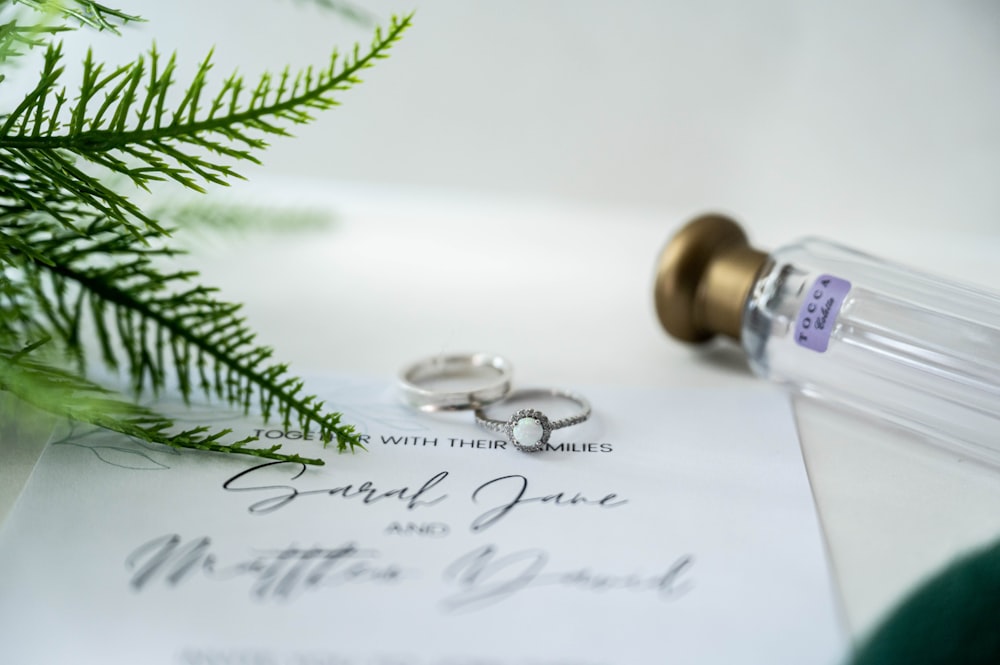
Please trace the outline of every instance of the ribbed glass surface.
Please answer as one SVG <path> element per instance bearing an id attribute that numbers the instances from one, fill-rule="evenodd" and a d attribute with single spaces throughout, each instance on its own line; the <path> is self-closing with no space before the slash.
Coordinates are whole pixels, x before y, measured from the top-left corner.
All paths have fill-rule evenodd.
<path id="1" fill-rule="evenodd" d="M 969 457 L 1000 467 L 1000 295 L 956 284 L 822 241 L 810 240 L 775 252 L 754 290 L 744 318 L 743 342 L 756 373 L 793 386 L 805 394 L 914 430 Z M 817 277 L 830 274 L 852 283 L 831 328 L 827 350 L 821 353 L 796 343 L 795 325 L 804 301 L 814 293 Z"/>

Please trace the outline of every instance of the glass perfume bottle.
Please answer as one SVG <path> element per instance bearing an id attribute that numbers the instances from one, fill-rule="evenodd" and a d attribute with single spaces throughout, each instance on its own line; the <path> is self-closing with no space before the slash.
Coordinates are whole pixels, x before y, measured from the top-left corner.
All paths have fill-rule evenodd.
<path id="1" fill-rule="evenodd" d="M 671 239 L 659 259 L 654 298 L 661 325 L 673 336 L 686 342 L 703 342 L 720 333 L 741 342 L 754 373 L 792 387 L 803 394 L 913 430 L 972 459 L 1000 467 L 1000 294 L 979 290 L 895 264 L 821 239 L 807 239 L 767 254 L 750 246 L 740 225 L 725 217 L 709 215 L 691 221 Z"/>

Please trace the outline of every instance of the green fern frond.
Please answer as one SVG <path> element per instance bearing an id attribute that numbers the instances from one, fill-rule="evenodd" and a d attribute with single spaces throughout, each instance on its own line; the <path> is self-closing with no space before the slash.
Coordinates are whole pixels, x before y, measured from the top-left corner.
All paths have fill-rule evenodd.
<path id="1" fill-rule="evenodd" d="M 173 199 L 153 204 L 148 207 L 153 217 L 177 231 L 183 230 L 183 234 L 177 234 L 179 242 L 186 247 L 192 247 L 192 241 L 200 243 L 214 238 L 227 237 L 236 231 L 251 231 L 255 234 L 262 233 L 284 233 L 327 229 L 335 223 L 335 217 L 327 209 L 304 207 L 278 207 L 240 203 L 228 200 L 201 197 L 197 199 L 183 200 Z"/>
<path id="2" fill-rule="evenodd" d="M 0 64 L 12 58 L 24 55 L 24 49 L 44 46 L 53 35 L 70 30 L 64 26 L 54 26 L 39 24 L 19 24 L 15 19 L 0 25 Z M 0 81 L 4 76 L 0 75 Z"/>
<path id="3" fill-rule="evenodd" d="M 171 434 L 172 424 L 170 420 L 147 408 L 122 399 L 103 388 L 72 374 L 31 358 L 32 353 L 44 342 L 39 342 L 16 351 L 0 346 L 0 390 L 7 391 L 33 406 L 57 415 L 101 427 L 143 440 L 175 447 L 226 453 L 236 453 L 271 459 L 323 466 L 323 460 L 279 453 L 280 447 L 256 448 L 245 445 L 255 439 L 249 438 L 229 444 L 221 442 L 232 431 L 227 429 L 211 432 L 207 427 L 198 427 Z"/>
<path id="4" fill-rule="evenodd" d="M 37 309 L 32 295 L 26 284 L 21 280 L 13 278 L 18 270 L 15 263 L 11 261 L 10 248 L 5 248 L 4 254 L 0 254 L 0 346 L 15 348 L 26 339 L 46 338 L 47 333 L 37 319 Z"/>
<path id="5" fill-rule="evenodd" d="M 0 129 L 0 173 L 20 174 L 34 185 L 49 182 L 49 188 L 67 193 L 103 215 L 136 230 L 142 226 L 161 229 L 135 205 L 74 164 L 77 157 L 129 178 L 135 185 L 146 188 L 150 182 L 169 179 L 199 191 L 207 183 L 226 185 L 230 179 L 241 177 L 228 162 L 259 162 L 254 153 L 268 145 L 264 137 L 288 135 L 288 126 L 312 121 L 312 112 L 337 106 L 335 95 L 360 82 L 359 73 L 384 57 L 411 24 L 411 16 L 393 18 L 387 30 L 377 28 L 370 49 L 363 54 L 357 46 L 343 58 L 335 50 L 325 67 L 292 73 L 287 67 L 278 77 L 264 73 L 253 87 L 237 74 L 229 76 L 213 96 L 208 93 L 208 75 L 212 67 L 211 52 L 202 62 L 176 107 L 168 108 L 168 97 L 174 90 L 176 57 L 163 58 L 155 48 L 131 64 L 107 70 L 89 54 L 84 62 L 81 88 L 73 104 L 59 82 L 63 73 L 61 48 L 53 45 L 47 50 L 38 84 L 5 118 Z M 0 188 L 0 196 L 10 201 L 42 206 L 46 205 L 20 188 Z M 49 211 L 66 224 L 70 217 Z"/>
<path id="6" fill-rule="evenodd" d="M 115 33 L 119 33 L 119 28 L 128 23 L 142 21 L 140 17 L 111 8 L 92 0 L 15 0 L 20 4 L 25 5 L 44 13 L 57 14 L 70 19 L 74 19 L 81 24 L 100 30 L 108 30 Z"/>
<path id="7" fill-rule="evenodd" d="M 201 62 L 188 85 L 179 87 L 176 56 L 163 57 L 156 49 L 121 67 L 108 67 L 87 53 L 78 92 L 66 91 L 62 46 L 51 42 L 53 36 L 78 24 L 112 32 L 139 18 L 91 0 L 20 0 L 43 15 L 32 25 L 6 14 L 0 24 L 0 60 L 46 45 L 38 83 L 0 117 L 0 389 L 42 409 L 149 441 L 178 447 L 255 455 L 271 459 L 319 464 L 323 461 L 280 454 L 278 446 L 256 449 L 244 442 L 224 443 L 225 434 L 199 427 L 177 433 L 169 419 L 88 381 L 85 349 L 95 348 L 105 366 L 125 372 L 137 397 L 176 383 L 186 401 L 196 394 L 214 395 L 226 402 L 317 434 L 326 444 L 336 439 L 340 451 L 361 447 L 360 436 L 288 372 L 288 365 L 273 361 L 271 349 L 257 344 L 238 306 L 219 300 L 214 289 L 197 284 L 195 272 L 168 268 L 177 251 L 165 244 L 168 230 L 117 187 L 123 183 L 148 189 L 152 182 L 172 180 L 194 190 L 240 178 L 233 165 L 258 161 L 257 154 L 271 136 L 286 136 L 292 126 L 310 121 L 314 112 L 337 106 L 339 94 L 360 81 L 360 73 L 383 57 L 408 28 L 412 17 L 393 18 L 386 31 L 376 27 L 370 49 L 355 48 L 344 57 L 335 51 L 326 65 L 247 80 L 235 73 L 211 87 L 212 53 Z M 344 11 L 342 0 L 312 0 Z M 0 13 L 8 10 L 13 0 L 0 0 Z"/>
<path id="8" fill-rule="evenodd" d="M 352 426 L 341 422 L 341 414 L 325 411 L 322 400 L 304 393 L 302 380 L 288 375 L 288 365 L 271 361 L 272 349 L 254 344 L 255 336 L 239 313 L 240 306 L 216 300 L 216 290 L 191 283 L 196 273 L 188 271 L 161 272 L 155 261 L 179 253 L 157 243 L 152 232 L 146 232 L 146 244 L 137 244 L 134 237 L 110 220 L 96 219 L 84 227 L 82 236 L 56 226 L 45 228 L 36 223 L 21 233 L 36 253 L 47 258 L 44 262 L 23 254 L 23 276 L 50 329 L 82 367 L 84 328 L 88 321 L 95 331 L 105 365 L 126 368 L 135 392 L 161 389 L 172 374 L 186 400 L 198 389 L 248 411 L 256 404 L 266 420 L 276 415 L 286 428 L 296 424 L 305 431 L 317 430 L 324 444 L 336 439 L 340 451 L 361 446 L 360 437 Z"/>
<path id="9" fill-rule="evenodd" d="M 376 24 L 376 18 L 372 13 L 355 3 L 342 0 L 298 0 L 300 4 L 307 3 L 338 14 L 349 20 L 361 25 L 368 27 Z"/>

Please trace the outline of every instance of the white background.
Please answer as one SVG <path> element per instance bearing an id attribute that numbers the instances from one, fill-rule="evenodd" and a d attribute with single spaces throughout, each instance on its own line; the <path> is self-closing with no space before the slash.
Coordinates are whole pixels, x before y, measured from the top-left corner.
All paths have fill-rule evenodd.
<path id="1" fill-rule="evenodd" d="M 580 2 L 562 1 L 372 0 L 361 4 L 379 18 L 416 9 L 414 26 L 387 61 L 365 74 L 366 83 L 343 96 L 344 107 L 295 132 L 300 140 L 277 141 L 265 160 L 268 173 L 370 182 L 426 185 L 513 196 L 549 197 L 660 211 L 667 221 L 677 212 L 724 208 L 752 220 L 776 220 L 791 234 L 820 231 L 842 236 L 841 227 L 891 226 L 901 229 L 995 230 L 1000 222 L 1000 85 L 1000 7 L 990 0 L 842 2 L 761 0 Z M 180 50 L 180 71 L 189 72 L 214 45 L 219 79 L 237 67 L 251 79 L 260 71 L 324 63 L 331 48 L 369 39 L 369 32 L 314 7 L 318 0 L 173 0 L 134 0 L 121 5 L 149 20 L 118 39 L 72 38 L 67 50 L 94 43 L 98 57 L 122 63 L 155 40 L 160 51 Z"/>
<path id="2" fill-rule="evenodd" d="M 300 370 L 340 369 L 387 376 L 416 355 L 442 350 L 482 349 L 507 353 L 529 384 L 734 385 L 751 379 L 734 354 L 719 346 L 699 354 L 668 340 L 657 328 L 651 306 L 651 274 L 658 249 L 680 223 L 703 209 L 727 210 L 747 223 L 752 239 L 765 248 L 814 233 L 937 272 L 990 286 L 1000 280 L 1000 6 L 991 1 L 927 2 L 465 2 L 421 2 L 410 34 L 334 110 L 275 145 L 236 196 L 334 208 L 341 223 L 326 238 L 267 238 L 203 246 L 195 256 L 229 299 L 245 301 L 252 325 Z M 998 475 L 916 446 L 905 437 L 799 405 L 803 444 L 850 626 L 861 635 L 913 584 L 956 554 L 1000 534 Z M 324 62 L 332 45 L 368 39 L 367 33 L 302 2 L 141 1 L 127 4 L 151 22 L 119 39 L 92 38 L 98 57 L 123 62 L 155 40 L 162 51 L 181 50 L 181 70 L 189 72 L 214 44 L 219 79 L 237 65 L 244 74 Z M 371 2 L 377 16 L 408 11 L 414 4 Z M 522 315 L 501 308 L 527 293 L 533 296 Z M 83 43 L 74 35 L 66 48 L 78 52 Z"/>

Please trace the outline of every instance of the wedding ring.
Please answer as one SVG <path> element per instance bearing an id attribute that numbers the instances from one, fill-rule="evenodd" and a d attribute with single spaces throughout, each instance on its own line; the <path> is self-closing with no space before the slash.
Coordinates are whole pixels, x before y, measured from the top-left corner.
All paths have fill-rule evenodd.
<path id="1" fill-rule="evenodd" d="M 509 400 L 548 398 L 556 397 L 573 401 L 579 408 L 579 412 L 572 416 L 552 421 L 543 413 L 535 409 L 522 409 L 517 411 L 505 421 L 489 418 L 482 407 L 475 408 L 476 422 L 482 427 L 490 431 L 506 435 L 507 439 L 517 448 L 524 452 L 535 452 L 543 449 L 547 443 L 553 430 L 571 426 L 587 421 L 591 413 L 591 406 L 586 399 L 574 393 L 559 390 L 537 389 L 517 391 L 508 396 Z"/>
<path id="2" fill-rule="evenodd" d="M 398 385 L 403 399 L 409 406 L 429 412 L 471 409 L 494 403 L 504 398 L 510 392 L 512 367 L 503 357 L 484 353 L 437 355 L 422 359 L 404 368 L 400 373 Z"/>

